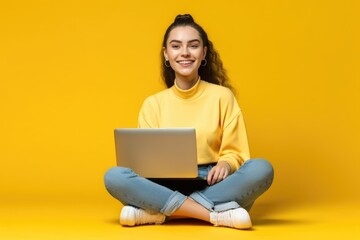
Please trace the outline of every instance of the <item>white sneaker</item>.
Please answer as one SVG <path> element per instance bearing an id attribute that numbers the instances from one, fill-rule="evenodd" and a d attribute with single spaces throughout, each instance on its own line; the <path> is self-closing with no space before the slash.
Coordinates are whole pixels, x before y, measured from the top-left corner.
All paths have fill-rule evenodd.
<path id="1" fill-rule="evenodd" d="M 252 227 L 252 225 L 250 217 L 248 213 L 245 209 L 241 208 L 237 208 L 235 209 L 229 210 L 221 212 L 211 212 L 210 215 L 210 222 L 216 226 L 222 226 L 235 228 L 240 229 L 247 229 Z"/>
<path id="2" fill-rule="evenodd" d="M 165 220 L 165 215 L 164 215 L 160 213 L 151 213 L 145 210 L 137 208 L 130 206 L 124 206 L 121 211 L 120 218 L 120 225 L 131 226 L 147 224 L 162 224 Z"/>

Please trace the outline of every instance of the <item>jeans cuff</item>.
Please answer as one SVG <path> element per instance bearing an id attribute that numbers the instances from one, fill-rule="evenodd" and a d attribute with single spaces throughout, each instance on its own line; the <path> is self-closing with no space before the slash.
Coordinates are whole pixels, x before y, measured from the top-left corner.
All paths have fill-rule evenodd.
<path id="1" fill-rule="evenodd" d="M 203 206 L 207 209 L 211 211 L 213 211 L 214 203 L 208 199 L 202 193 L 197 191 L 197 192 L 192 193 L 189 197 L 191 198 L 198 203 Z"/>
<path id="2" fill-rule="evenodd" d="M 240 206 L 237 202 L 233 201 L 232 201 L 230 202 L 229 202 L 218 204 L 214 206 L 214 211 L 218 212 L 225 211 L 232 209 L 235 209 L 240 207 Z"/>
<path id="3" fill-rule="evenodd" d="M 186 196 L 177 191 L 175 191 L 169 198 L 164 206 L 160 211 L 162 213 L 166 216 L 169 216 L 180 207 L 187 198 Z"/>

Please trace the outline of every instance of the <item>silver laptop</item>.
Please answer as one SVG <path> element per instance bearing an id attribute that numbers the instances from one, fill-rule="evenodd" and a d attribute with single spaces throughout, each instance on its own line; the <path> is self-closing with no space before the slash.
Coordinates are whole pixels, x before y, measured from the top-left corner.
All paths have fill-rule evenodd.
<path id="1" fill-rule="evenodd" d="M 139 175 L 148 178 L 166 178 L 177 179 L 196 178 L 198 174 L 197 159 L 196 140 L 195 128 L 119 128 L 115 130 L 115 140 L 117 165 L 130 168 Z"/>

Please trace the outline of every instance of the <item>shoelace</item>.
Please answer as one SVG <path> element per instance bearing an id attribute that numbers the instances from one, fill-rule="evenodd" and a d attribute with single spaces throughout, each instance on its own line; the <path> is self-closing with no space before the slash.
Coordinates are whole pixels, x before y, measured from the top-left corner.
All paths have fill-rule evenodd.
<path id="1" fill-rule="evenodd" d="M 227 211 L 225 212 L 221 212 L 216 214 L 216 226 L 224 226 L 233 227 L 232 221 L 231 218 L 232 217 L 231 212 L 233 211 Z"/>
<path id="2" fill-rule="evenodd" d="M 136 224 L 139 225 L 147 224 L 152 223 L 158 224 L 162 223 L 162 215 L 158 214 L 152 214 L 144 210 L 140 209 L 139 208 L 136 212 Z"/>

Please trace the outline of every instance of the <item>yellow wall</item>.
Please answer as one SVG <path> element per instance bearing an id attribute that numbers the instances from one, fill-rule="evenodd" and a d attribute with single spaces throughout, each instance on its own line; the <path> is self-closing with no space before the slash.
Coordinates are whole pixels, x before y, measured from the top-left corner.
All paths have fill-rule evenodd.
<path id="1" fill-rule="evenodd" d="M 271 201 L 308 202 L 313 201 L 359 199 L 359 161 L 360 117 L 359 103 L 360 59 L 359 2 L 354 0 L 325 1 L 208 1 L 71 1 L 1 1 L 0 6 L 0 100 L 1 107 L 0 130 L 0 199 L 68 199 L 81 198 L 101 199 L 106 195 L 102 181 L 103 173 L 115 163 L 113 132 L 114 127 L 136 127 L 137 112 L 145 97 L 163 88 L 159 71 L 159 51 L 164 31 L 178 13 L 190 13 L 206 30 L 219 51 L 233 83 L 236 87 L 238 99 L 245 115 L 253 157 L 266 157 L 275 165 L 276 177 L 272 190 L 263 197 Z"/>

